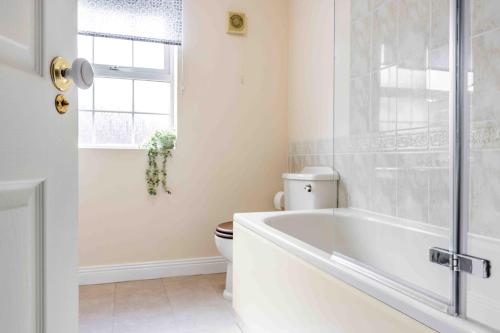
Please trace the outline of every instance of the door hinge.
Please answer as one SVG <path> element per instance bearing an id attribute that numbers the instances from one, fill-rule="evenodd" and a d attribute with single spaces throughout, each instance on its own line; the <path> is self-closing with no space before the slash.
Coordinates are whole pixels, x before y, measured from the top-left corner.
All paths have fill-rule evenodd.
<path id="1" fill-rule="evenodd" d="M 429 260 L 433 263 L 444 266 L 449 267 L 450 270 L 460 272 L 464 272 L 484 278 L 490 278 L 490 270 L 491 266 L 489 261 L 485 259 L 480 258 L 461 254 L 454 253 L 448 250 L 440 248 L 434 247 L 429 250 Z"/>

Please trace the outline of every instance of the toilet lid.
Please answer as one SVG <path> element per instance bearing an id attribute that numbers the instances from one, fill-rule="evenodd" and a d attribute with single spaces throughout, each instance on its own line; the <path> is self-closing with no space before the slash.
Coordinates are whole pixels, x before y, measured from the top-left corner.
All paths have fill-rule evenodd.
<path id="1" fill-rule="evenodd" d="M 222 234 L 231 235 L 233 234 L 233 221 L 229 221 L 229 222 L 222 223 L 217 226 L 216 231 L 217 232 Z"/>

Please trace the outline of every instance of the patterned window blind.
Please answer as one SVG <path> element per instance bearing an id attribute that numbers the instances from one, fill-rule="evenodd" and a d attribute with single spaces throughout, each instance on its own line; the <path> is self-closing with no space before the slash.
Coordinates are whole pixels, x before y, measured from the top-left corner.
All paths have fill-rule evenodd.
<path id="1" fill-rule="evenodd" d="M 78 0 L 78 26 L 79 34 L 100 37 L 105 37 L 161 43 L 171 45 L 182 45 L 182 0 Z"/>

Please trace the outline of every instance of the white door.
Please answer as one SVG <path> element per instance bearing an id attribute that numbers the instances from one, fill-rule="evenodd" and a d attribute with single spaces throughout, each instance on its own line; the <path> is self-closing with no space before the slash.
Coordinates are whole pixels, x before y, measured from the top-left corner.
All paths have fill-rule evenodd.
<path id="1" fill-rule="evenodd" d="M 56 56 L 62 56 L 71 61 L 76 57 L 76 42 L 77 16 L 76 1 L 58 0 L 0 0 L 0 332 L 11 333 L 76 333 L 78 329 L 77 250 L 77 211 L 78 207 L 77 156 L 77 94 L 74 86 L 65 93 L 70 103 L 70 110 L 63 116 L 54 109 L 54 100 L 58 92 L 52 84 L 49 72 L 50 60 Z"/>

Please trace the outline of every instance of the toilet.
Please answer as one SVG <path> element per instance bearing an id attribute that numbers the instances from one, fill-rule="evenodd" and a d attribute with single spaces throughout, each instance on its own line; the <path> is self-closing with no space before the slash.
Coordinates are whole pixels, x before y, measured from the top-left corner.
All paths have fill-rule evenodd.
<path id="1" fill-rule="evenodd" d="M 232 300 L 232 259 L 233 251 L 232 247 L 233 235 L 233 221 L 228 221 L 230 222 L 225 222 L 218 225 L 215 231 L 214 236 L 216 246 L 221 255 L 225 257 L 227 260 L 226 280 L 225 289 L 223 293 L 224 298 L 228 300 Z"/>
<path id="2" fill-rule="evenodd" d="M 297 210 L 316 209 L 333 208 L 337 207 L 337 185 L 339 178 L 338 173 L 329 167 L 306 167 L 299 173 L 286 173 L 282 175 L 284 182 L 284 190 L 285 210 Z M 225 289 L 223 293 L 224 298 L 228 300 L 232 300 L 232 271 L 233 249 L 232 245 L 233 239 L 233 221 L 218 224 L 214 233 L 214 237 L 216 246 L 221 255 L 227 259 L 227 272 Z"/>

